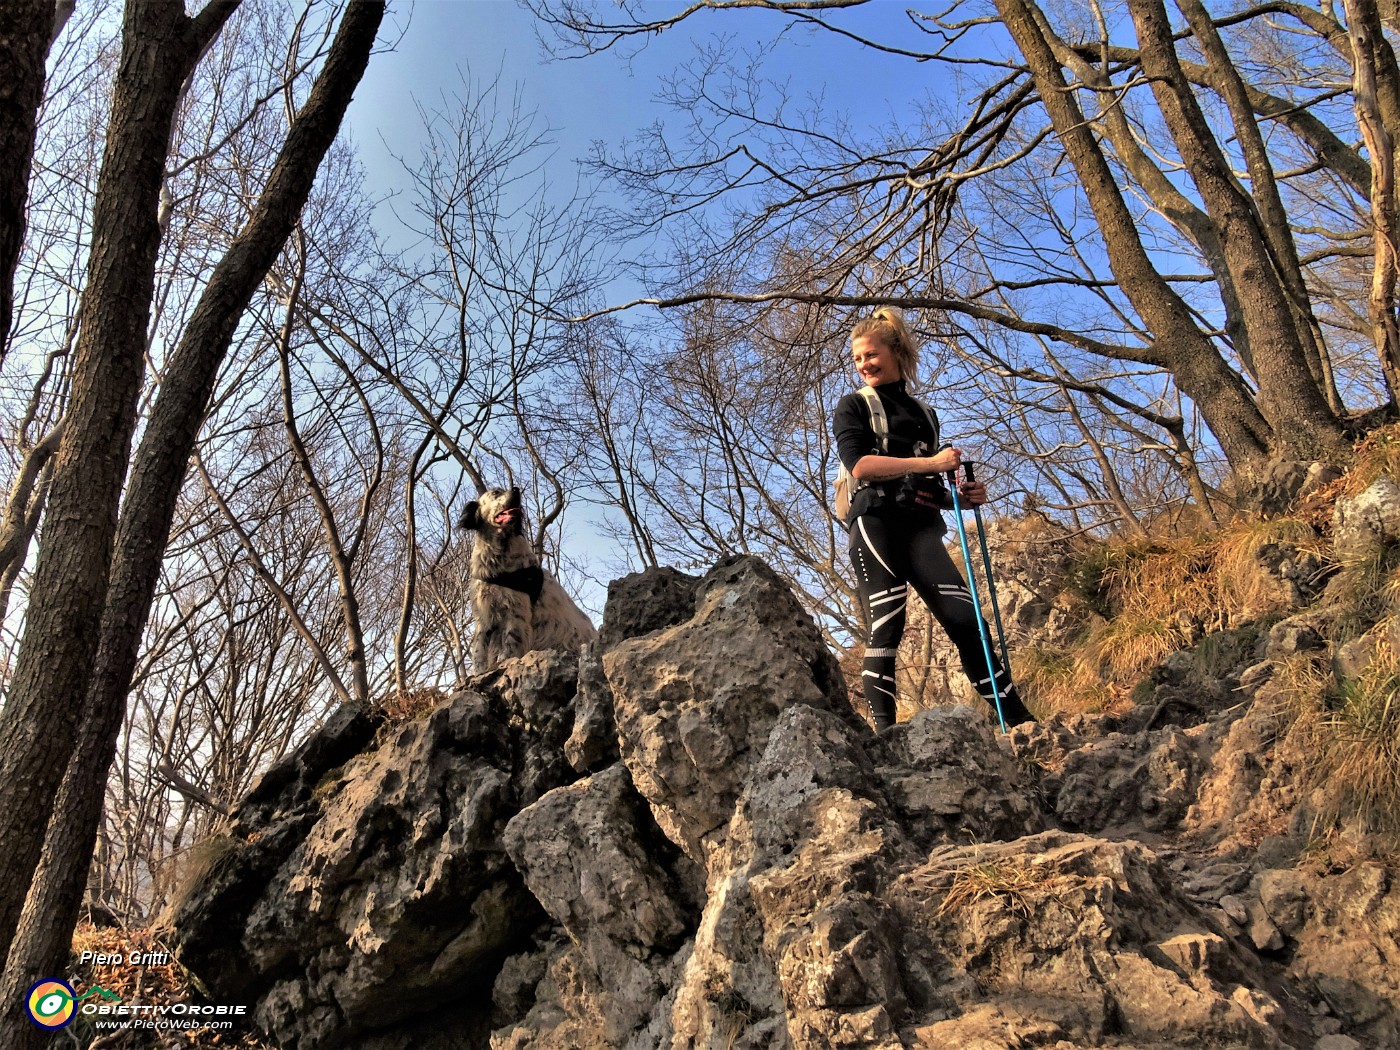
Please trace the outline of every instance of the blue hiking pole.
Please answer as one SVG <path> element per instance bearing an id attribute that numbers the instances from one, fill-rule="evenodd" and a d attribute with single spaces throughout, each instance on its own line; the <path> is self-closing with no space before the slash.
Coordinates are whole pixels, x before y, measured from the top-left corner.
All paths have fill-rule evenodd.
<path id="1" fill-rule="evenodd" d="M 992 691 L 998 722 L 1004 735 L 1007 731 L 1003 715 L 1000 694 L 997 683 L 987 626 L 981 612 L 971 557 L 958 493 L 956 469 L 948 472 L 957 532 L 959 539 L 976 620 Z"/>
<path id="2" fill-rule="evenodd" d="M 973 509 L 983 561 L 986 584 L 993 610 L 999 648 L 1003 661 L 1003 669 L 1010 684 L 1012 680 L 1011 667 L 1005 639 L 1005 633 L 993 579 L 993 572 L 980 506 L 973 504 Z M 975 482 L 974 464 L 971 460 L 962 462 L 967 482 Z"/>

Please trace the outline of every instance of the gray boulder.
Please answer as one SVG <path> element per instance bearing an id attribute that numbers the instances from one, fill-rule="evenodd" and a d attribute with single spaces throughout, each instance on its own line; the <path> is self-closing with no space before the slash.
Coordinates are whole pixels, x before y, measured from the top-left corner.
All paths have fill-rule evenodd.
<path id="1" fill-rule="evenodd" d="M 1381 475 L 1360 495 L 1338 499 L 1333 512 L 1333 547 L 1340 559 L 1362 559 L 1375 556 L 1382 548 L 1393 544 L 1400 539 L 1400 484 L 1386 475 Z"/>
<path id="2" fill-rule="evenodd" d="M 568 704 L 578 663 L 568 654 L 534 653 L 508 665 L 492 684 L 458 693 L 426 715 L 382 730 L 379 742 L 338 765 L 336 749 L 324 749 L 317 763 L 309 750 L 290 763 L 298 777 L 276 769 L 235 814 L 230 839 L 234 844 L 214 876 L 192 890 L 171 920 L 177 956 L 215 996 L 230 1001 L 255 1002 L 256 1023 L 285 1050 L 369 1045 L 368 1039 L 412 1023 L 425 1010 L 439 1011 L 440 1041 L 418 1044 L 445 1047 L 489 1027 L 489 1009 L 446 990 L 490 984 L 502 962 L 546 916 L 499 845 L 506 822 L 565 769 L 560 738 L 551 743 L 536 727 L 560 737 L 556 705 Z"/>
<path id="3" fill-rule="evenodd" d="M 622 642 L 603 657 L 613 696 L 621 756 L 662 830 L 696 862 L 709 869 L 709 857 L 721 844 L 737 799 L 783 708 L 796 703 L 844 713 L 851 725 L 856 723 L 836 660 L 790 590 L 772 570 L 755 558 L 734 558 L 721 563 L 697 586 L 693 618 L 665 630 Z"/>
<path id="4" fill-rule="evenodd" d="M 1395 979 L 1377 970 L 1395 951 L 1395 894 L 1386 875 L 1261 874 L 1265 850 L 1241 857 L 1250 827 L 1287 823 L 1281 746 L 1267 705 L 1283 683 L 1248 674 L 1258 707 L 1192 728 L 1129 732 L 1109 717 L 1046 722 L 1002 737 L 971 707 L 929 709 L 878 737 L 853 713 L 835 659 L 783 580 L 759 560 L 736 557 L 696 581 L 671 572 L 644 573 L 618 586 L 598 645 L 581 653 L 537 653 L 507 663 L 419 718 L 394 725 L 343 715 L 261 783 L 237 811 L 226 846 L 174 915 L 172 938 L 181 961 L 217 999 L 253 1004 L 257 1023 L 283 1050 L 593 1050 L 977 1047 L 1312 1047 L 1319 1038 L 1392 1038 L 1400 1008 Z M 1198 857 L 1141 843 L 1185 830 L 1236 855 Z M 1271 643 L 1307 660 L 1316 643 L 1300 620 Z"/>

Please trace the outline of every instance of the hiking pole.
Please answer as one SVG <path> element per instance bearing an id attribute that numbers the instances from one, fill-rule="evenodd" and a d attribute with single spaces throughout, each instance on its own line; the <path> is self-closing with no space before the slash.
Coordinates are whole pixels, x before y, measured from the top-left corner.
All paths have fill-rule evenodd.
<path id="1" fill-rule="evenodd" d="M 997 719 L 1003 734 L 1007 733 L 988 634 L 988 629 L 981 612 L 969 546 L 958 493 L 956 470 L 947 471 L 950 483 L 956 527 L 960 543 L 970 593 L 991 687 Z"/>
<path id="2" fill-rule="evenodd" d="M 986 584 L 992 606 L 1002 662 L 1009 686 L 1012 682 L 1011 668 L 1005 638 L 1005 633 L 994 583 L 992 564 L 979 505 L 972 504 L 983 561 Z M 975 481 L 974 462 L 966 459 L 962 464 L 967 482 Z"/>

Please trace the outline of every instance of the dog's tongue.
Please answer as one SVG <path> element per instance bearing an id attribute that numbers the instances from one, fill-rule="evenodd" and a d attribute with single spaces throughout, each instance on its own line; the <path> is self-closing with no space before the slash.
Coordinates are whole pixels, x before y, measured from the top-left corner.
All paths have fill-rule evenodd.
<path id="1" fill-rule="evenodd" d="M 495 524 L 500 525 L 505 525 L 514 519 L 519 516 L 519 511 L 514 509 L 508 509 L 497 515 L 494 520 Z"/>

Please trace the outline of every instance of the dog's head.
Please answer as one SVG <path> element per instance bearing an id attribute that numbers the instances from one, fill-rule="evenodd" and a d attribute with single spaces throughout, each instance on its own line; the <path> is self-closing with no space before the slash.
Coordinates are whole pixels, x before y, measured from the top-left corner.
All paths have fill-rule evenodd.
<path id="1" fill-rule="evenodd" d="M 494 533 L 500 535 L 519 535 L 523 529 L 523 513 L 519 488 L 513 486 L 509 489 L 491 488 L 469 503 L 459 523 L 459 527 L 479 533 Z"/>

